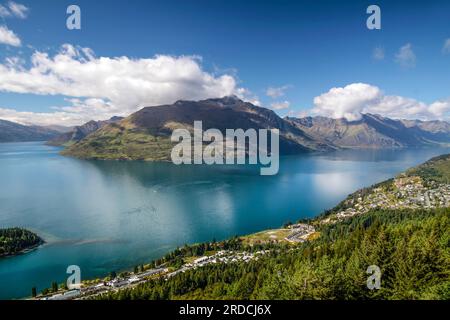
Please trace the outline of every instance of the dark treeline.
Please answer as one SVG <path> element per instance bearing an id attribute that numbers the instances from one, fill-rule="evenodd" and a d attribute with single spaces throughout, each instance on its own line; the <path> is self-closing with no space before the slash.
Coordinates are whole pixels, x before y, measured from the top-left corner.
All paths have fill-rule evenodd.
<path id="1" fill-rule="evenodd" d="M 450 299 L 450 209 L 437 209 L 433 210 L 404 210 L 400 211 L 378 210 L 331 225 L 319 226 L 320 238 L 296 247 L 272 245 L 270 254 L 256 261 L 226 264 L 210 265 L 178 274 L 168 280 L 158 279 L 140 285 L 134 289 L 129 289 L 103 295 L 98 299 Z M 366 271 L 369 265 L 377 265 L 381 270 L 381 289 L 369 290 L 367 286 L 368 275 Z M 185 252 L 194 255 L 201 252 Z M 173 253 L 173 258 L 181 255 Z M 236 246 L 239 240 L 233 239 Z"/>
<path id="2" fill-rule="evenodd" d="M 31 248 L 40 244 L 44 242 L 40 237 L 33 233 L 27 230 L 20 228 L 9 228 L 7 229 L 0 229 L 0 257 L 5 256 L 17 254 L 26 249 Z"/>

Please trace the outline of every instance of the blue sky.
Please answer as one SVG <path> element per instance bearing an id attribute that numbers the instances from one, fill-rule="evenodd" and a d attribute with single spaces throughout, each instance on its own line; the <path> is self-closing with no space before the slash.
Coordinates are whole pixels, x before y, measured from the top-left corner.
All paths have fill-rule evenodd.
<path id="1" fill-rule="evenodd" d="M 374 111 L 393 117 L 447 118 L 450 107 L 450 46 L 445 50 L 446 41 L 450 38 L 450 1 L 263 1 L 249 0 L 121 1 L 63 1 L 45 0 L 35 1 L 17 0 L 27 8 L 25 18 L 11 14 L 0 18 L 0 24 L 15 34 L 20 40 L 20 45 L 0 44 L 0 64 L 25 74 L 0 74 L 0 117 L 18 121 L 43 123 L 61 121 L 70 124 L 81 122 L 90 117 L 101 118 L 116 113 L 130 113 L 141 104 L 156 103 L 170 103 L 179 98 L 201 98 L 206 95 L 231 91 L 241 93 L 245 99 L 276 110 L 281 115 L 295 115 L 313 112 L 329 116 L 355 118 L 359 112 Z M 69 83 L 83 81 L 83 75 L 64 74 L 52 69 L 60 79 L 62 83 L 40 90 L 38 81 L 48 86 L 47 78 L 32 77 L 30 58 L 37 52 L 48 55 L 52 63 L 64 44 L 69 44 L 81 52 L 82 48 L 90 48 L 95 54 L 95 59 L 125 57 L 131 60 L 151 59 L 158 55 L 170 57 L 190 57 L 201 69 L 202 75 L 189 75 L 189 86 L 183 87 L 183 77 L 167 80 L 175 89 L 166 94 L 161 87 L 149 89 L 150 94 L 135 94 L 129 98 L 134 107 L 114 96 L 80 87 L 79 94 L 58 87 L 67 87 Z M 66 26 L 66 7 L 76 3 L 81 9 L 82 30 L 68 30 Z M 381 8 L 382 30 L 368 30 L 366 8 L 374 3 Z M 126 85 L 116 85 L 103 90 L 131 92 Z M 150 88 L 152 82 L 144 75 L 142 89 Z M 236 83 L 230 86 L 227 79 L 219 79 L 224 75 L 232 77 Z M 193 86 L 208 86 L 212 80 L 214 89 L 204 90 Z M 80 61 L 82 53 L 69 55 L 74 61 Z M 9 11 L 10 2 L 0 0 L 0 4 Z M 178 61 L 167 62 L 168 73 Z M 128 75 L 136 76 L 138 65 Z M 13 65 L 5 59 L 17 57 Z M 270 87 L 280 90 L 272 90 L 272 97 L 267 94 Z M 107 76 L 102 75 L 97 78 L 107 81 Z M 57 118 L 48 113 L 60 112 Z M 334 92 L 329 91 L 333 88 L 342 88 Z M 26 83 L 22 88 L 17 82 Z M 158 69 L 158 75 L 166 71 Z M 96 86 L 94 82 L 89 82 L 89 86 Z M 376 50 L 378 58 L 373 57 Z"/>

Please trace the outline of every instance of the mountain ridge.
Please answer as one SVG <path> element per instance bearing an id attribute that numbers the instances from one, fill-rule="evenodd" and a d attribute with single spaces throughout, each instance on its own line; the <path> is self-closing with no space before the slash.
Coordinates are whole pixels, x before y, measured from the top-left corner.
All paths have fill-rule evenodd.
<path id="1" fill-rule="evenodd" d="M 60 134 L 60 131 L 46 127 L 38 126 L 28 126 L 13 122 L 5 120 L 0 119 L 0 143 L 9 142 L 21 142 L 42 141 L 46 141 L 55 137 Z"/>
<path id="2" fill-rule="evenodd" d="M 389 148 L 412 147 L 440 145 L 450 143 L 450 124 L 444 121 L 398 120 L 392 119 L 378 115 L 370 114 L 362 114 L 361 119 L 356 121 L 349 121 L 344 118 L 338 119 L 329 118 L 320 116 L 299 118 L 287 117 L 285 119 L 304 131 L 314 138 L 321 139 L 329 143 L 342 148 Z"/>
<path id="3" fill-rule="evenodd" d="M 124 118 L 115 116 L 107 120 L 101 121 L 96 121 L 92 120 L 80 126 L 76 126 L 69 131 L 62 133 L 54 138 L 47 142 L 48 145 L 55 146 L 67 146 L 71 145 L 80 141 L 90 134 L 96 131 L 106 125 L 115 122 L 119 121 Z"/>

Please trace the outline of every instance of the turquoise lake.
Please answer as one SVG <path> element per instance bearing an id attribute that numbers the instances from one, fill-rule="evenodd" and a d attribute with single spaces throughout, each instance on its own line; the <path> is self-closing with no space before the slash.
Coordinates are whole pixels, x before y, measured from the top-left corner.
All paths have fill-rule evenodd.
<path id="1" fill-rule="evenodd" d="M 120 271 L 162 256 L 178 246 L 215 239 L 219 240 L 279 226 L 288 220 L 295 221 L 300 218 L 314 216 L 335 205 L 347 195 L 358 189 L 389 178 L 436 155 L 448 153 L 447 149 L 362 150 L 283 157 L 280 162 L 280 172 L 275 176 L 259 176 L 259 168 L 252 166 L 177 166 L 167 163 L 85 161 L 59 156 L 60 148 L 46 146 L 42 143 L 0 143 L 0 228 L 18 226 L 28 228 L 45 238 L 47 243 L 36 250 L 20 256 L 0 259 L 0 300 L 29 296 L 34 285 L 40 290 L 51 285 L 52 281 L 64 282 L 67 277 L 66 268 L 70 265 L 80 265 L 83 279 L 107 275 L 111 271 Z"/>

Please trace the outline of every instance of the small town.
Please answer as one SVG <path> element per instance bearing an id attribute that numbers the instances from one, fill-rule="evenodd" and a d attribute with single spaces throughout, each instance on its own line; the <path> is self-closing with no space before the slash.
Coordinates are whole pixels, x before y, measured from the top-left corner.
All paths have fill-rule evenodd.
<path id="1" fill-rule="evenodd" d="M 103 282 L 101 281 L 93 285 L 86 285 L 82 284 L 80 288 L 74 289 L 48 296 L 37 298 L 40 300 L 76 300 L 91 299 L 97 295 L 121 289 L 130 289 L 137 285 L 156 278 L 162 277 L 168 279 L 178 274 L 189 270 L 203 267 L 210 264 L 222 263 L 229 264 L 227 263 L 248 262 L 254 259 L 258 260 L 260 256 L 267 254 L 269 250 L 262 250 L 252 253 L 243 251 L 243 252 L 228 250 L 222 250 L 212 255 L 200 257 L 188 263 L 186 263 L 180 268 L 174 271 L 162 266 L 142 272 L 134 273 Z"/>
<path id="2" fill-rule="evenodd" d="M 315 228 L 311 225 L 305 224 L 295 224 L 291 226 L 290 225 L 291 233 L 284 239 L 290 242 L 297 243 L 302 243 L 308 240 L 308 239 L 312 234 L 316 232 Z"/>
<path id="3" fill-rule="evenodd" d="M 392 186 L 393 190 L 388 190 L 384 187 L 373 188 L 370 193 L 364 196 L 360 195 L 346 201 L 349 207 L 322 221 L 323 224 L 332 223 L 357 215 L 363 214 L 374 209 L 430 209 L 450 206 L 450 184 L 438 183 L 434 181 L 428 181 L 425 184 L 421 177 L 415 176 L 401 176 L 394 179 Z"/>

